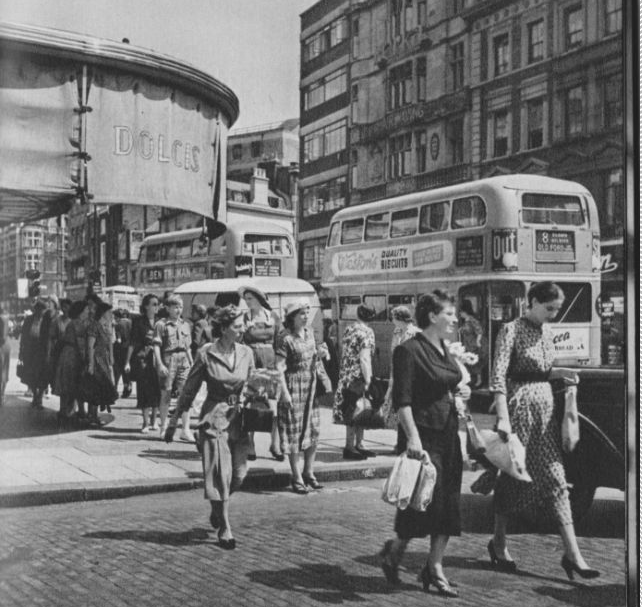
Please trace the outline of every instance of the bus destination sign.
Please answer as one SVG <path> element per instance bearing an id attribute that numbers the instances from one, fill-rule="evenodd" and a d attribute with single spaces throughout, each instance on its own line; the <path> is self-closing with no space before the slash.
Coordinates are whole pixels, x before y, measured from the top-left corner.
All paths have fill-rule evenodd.
<path id="1" fill-rule="evenodd" d="M 478 266 L 483 265 L 484 260 L 483 249 L 483 236 L 472 236 L 474 237 L 458 238 L 456 241 L 456 266 Z"/>
<path id="2" fill-rule="evenodd" d="M 255 265 L 255 276 L 260 277 L 276 277 L 281 276 L 281 261 L 277 259 L 255 259 L 254 263 Z"/>
<path id="3" fill-rule="evenodd" d="M 575 244 L 574 233 L 569 231 L 545 230 L 536 230 L 536 246 L 535 259 L 541 261 L 575 261 Z"/>

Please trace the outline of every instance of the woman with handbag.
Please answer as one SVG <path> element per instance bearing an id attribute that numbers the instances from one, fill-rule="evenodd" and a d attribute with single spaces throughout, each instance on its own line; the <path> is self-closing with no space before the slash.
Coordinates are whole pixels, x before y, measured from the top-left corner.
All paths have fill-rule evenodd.
<path id="1" fill-rule="evenodd" d="M 255 368 L 253 352 L 248 346 L 238 343 L 244 330 L 243 311 L 233 305 L 229 305 L 217 311 L 214 321 L 218 326 L 220 336 L 198 350 L 165 435 L 166 442 L 172 442 L 178 421 L 182 414 L 189 410 L 203 382 L 207 384 L 207 396 L 202 406 L 199 419 L 197 445 L 201 453 L 204 476 L 205 499 L 209 500 L 211 505 L 210 523 L 214 529 L 218 529 L 219 546 L 224 549 L 234 549 L 237 545 L 232 533 L 229 514 L 229 500 L 232 493 L 240 488 L 247 472 L 248 434 L 241 429 L 240 406 L 244 399 L 244 390 L 249 377 Z"/>
<path id="2" fill-rule="evenodd" d="M 141 433 L 147 434 L 151 431 L 159 431 L 157 420 L 160 401 L 160 385 L 157 372 L 154 363 L 153 340 L 155 324 L 159 307 L 159 299 L 154 293 L 148 293 L 143 297 L 140 308 L 141 314 L 132 321 L 131 336 L 125 359 L 124 372 L 136 382 L 137 407 L 141 410 L 143 421 Z"/>
<path id="3" fill-rule="evenodd" d="M 470 388 L 460 383 L 462 376 L 459 366 L 450 353 L 446 341 L 452 335 L 457 323 L 453 297 L 439 290 L 420 298 L 415 309 L 417 324 L 422 331 L 398 346 L 393 353 L 393 404 L 407 439 L 407 457 L 423 459 L 426 452 L 436 469 L 436 479 L 432 501 L 424 512 L 411 509 L 397 510 L 395 523 L 396 539 L 387 541 L 381 554 L 383 570 L 388 582 L 399 585 L 398 566 L 410 539 L 430 536 L 430 550 L 427 562 L 419 577 L 426 592 L 433 585 L 439 594 L 446 597 L 457 597 L 458 593 L 444 574 L 442 562 L 449 537 L 461 535 L 460 510 L 460 498 L 463 464 L 458 428 L 458 416 L 454 397 L 468 398 Z"/>
<path id="4" fill-rule="evenodd" d="M 283 451 L 288 457 L 292 475 L 291 486 L 293 491 L 298 494 L 306 494 L 309 490 L 323 488 L 314 475 L 314 464 L 320 429 L 320 411 L 315 396 L 318 375 L 324 375 L 323 367 L 318 359 L 319 354 L 326 355 L 325 345 L 317 346 L 312 330 L 307 327 L 311 303 L 305 298 L 300 298 L 285 305 L 284 331 L 278 335 L 276 351 L 277 368 L 282 374 L 281 395 L 277 406 L 279 430 L 281 437 Z M 304 454 L 303 472 L 299 468 L 300 452 Z"/>
<path id="5" fill-rule="evenodd" d="M 559 376 L 567 380 L 569 384 L 577 383 L 577 376 L 563 369 L 551 372 L 555 351 L 548 323 L 554 320 L 563 305 L 564 295 L 560 287 L 550 281 L 533 284 L 527 293 L 528 310 L 524 316 L 504 325 L 498 334 L 490 389 L 494 396 L 492 408 L 496 409 L 498 434 L 506 438 L 514 431 L 526 449 L 526 468 L 532 478 L 532 483 L 521 482 L 506 474 L 500 474 L 495 485 L 494 503 L 495 513 L 494 535 L 487 545 L 492 566 L 504 572 L 514 572 L 517 568 L 506 547 L 507 520 L 511 514 L 543 512 L 557 522 L 564 545 L 565 553 L 560 564 L 571 580 L 574 572 L 585 578 L 596 578 L 600 572 L 588 567 L 579 549 L 575 533 L 562 458 L 561 430 L 554 417 L 554 401 L 550 381 Z"/>
<path id="6" fill-rule="evenodd" d="M 343 451 L 343 459 L 356 460 L 362 460 L 376 456 L 375 452 L 365 449 L 363 445 L 364 427 L 355 425 L 354 415 L 359 399 L 365 396 L 369 389 L 373 378 L 372 369 L 372 355 L 375 345 L 374 331 L 367 325 L 376 317 L 376 311 L 371 307 L 361 303 L 356 309 L 357 321 L 345 329 L 341 345 L 341 360 L 339 377 L 335 394 L 335 401 L 333 415 L 334 422 L 346 425 L 346 439 Z"/>
<path id="7" fill-rule="evenodd" d="M 275 344 L 276 338 L 282 327 L 280 320 L 269 304 L 264 293 L 254 286 L 246 286 L 241 288 L 240 293 L 248 307 L 248 311 L 244 314 L 245 328 L 242 340 L 247 345 L 252 348 L 255 358 L 256 368 L 275 369 L 276 365 Z M 273 458 L 279 461 L 284 461 L 285 457 L 281 451 L 277 420 L 275 415 L 271 435 L 271 441 L 269 450 Z M 250 452 L 247 457 L 253 462 L 256 458 L 253 433 L 250 433 Z"/>
<path id="8" fill-rule="evenodd" d="M 48 336 L 48 319 L 45 314 L 48 305 L 42 300 L 38 299 L 33 305 L 33 314 L 25 318 L 22 329 L 19 350 L 19 363 L 22 367 L 21 381 L 26 384 L 33 395 L 31 406 L 37 408 L 43 409 L 42 398 L 48 382 L 48 376 L 46 372 L 46 359 Z"/>

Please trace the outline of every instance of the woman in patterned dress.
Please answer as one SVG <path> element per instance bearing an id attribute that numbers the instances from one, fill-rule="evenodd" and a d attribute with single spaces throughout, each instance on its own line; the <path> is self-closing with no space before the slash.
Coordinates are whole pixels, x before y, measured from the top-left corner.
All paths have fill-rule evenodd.
<path id="1" fill-rule="evenodd" d="M 280 320 L 267 301 L 265 294 L 255 287 L 246 286 L 241 289 L 241 294 L 249 308 L 244 315 L 245 329 L 242 340 L 245 344 L 251 347 L 254 353 L 256 368 L 275 369 L 276 359 L 274 347 L 277 336 L 282 328 Z M 278 461 L 284 461 L 284 456 L 280 449 L 280 442 L 277 421 L 275 418 L 271 433 L 270 454 Z M 250 433 L 250 452 L 247 458 L 252 461 L 256 460 L 256 454 L 254 442 L 254 433 Z"/>
<path id="2" fill-rule="evenodd" d="M 363 448 L 364 427 L 355 427 L 351 421 L 357 400 L 367 392 L 372 380 L 372 355 L 375 345 L 374 331 L 366 324 L 375 318 L 376 310 L 364 304 L 357 306 L 357 321 L 345 329 L 341 346 L 341 360 L 339 377 L 335 397 L 333 416 L 335 423 L 346 424 L 346 440 L 343 452 L 343 459 L 362 460 L 376 456 L 375 452 Z"/>
<path id="3" fill-rule="evenodd" d="M 526 468 L 534 480 L 531 484 L 501 473 L 494 489 L 495 525 L 493 538 L 489 541 L 488 550 L 493 566 L 503 571 L 514 572 L 517 568 L 506 547 L 506 533 L 508 516 L 518 513 L 533 513 L 543 510 L 558 523 L 565 550 L 561 565 L 571 579 L 574 571 L 584 577 L 597 577 L 599 572 L 588 567 L 579 549 L 574 529 L 569 497 L 562 460 L 560 427 L 554 415 L 554 403 L 550 380 L 554 378 L 551 370 L 555 354 L 550 329 L 546 324 L 556 317 L 563 303 L 564 295 L 560 287 L 550 281 L 533 284 L 527 294 L 529 309 L 524 316 L 504 325 L 498 334 L 490 389 L 494 394 L 493 406 L 497 415 L 497 431 L 504 437 L 514 431 L 526 449 Z M 577 383 L 577 376 L 564 369 L 555 370 L 555 376 Z"/>
<path id="4" fill-rule="evenodd" d="M 280 333 L 276 346 L 277 368 L 283 375 L 281 395 L 278 405 L 278 420 L 283 452 L 288 456 L 292 476 L 291 487 L 296 494 L 306 494 L 310 489 L 319 489 L 323 486 L 317 481 L 313 471 L 320 427 L 320 415 L 319 406 L 314 398 L 318 371 L 317 358 L 319 354 L 324 355 L 323 346 L 317 347 L 312 330 L 307 327 L 310 305 L 308 299 L 302 298 L 286 305 L 284 323 L 285 330 Z M 304 453 L 303 472 L 299 468 L 300 451 Z"/>

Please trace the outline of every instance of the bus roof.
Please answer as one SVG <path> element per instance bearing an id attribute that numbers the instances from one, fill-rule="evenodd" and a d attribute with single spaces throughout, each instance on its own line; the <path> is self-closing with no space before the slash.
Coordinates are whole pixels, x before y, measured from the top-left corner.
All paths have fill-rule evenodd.
<path id="1" fill-rule="evenodd" d="M 512 174 L 491 177 L 479 180 L 460 183 L 448 186 L 415 192 L 408 194 L 379 200 L 369 203 L 360 204 L 337 211 L 331 221 L 336 221 L 354 213 L 362 214 L 366 208 L 368 212 L 375 212 L 381 209 L 387 209 L 389 205 L 401 202 L 411 204 L 434 200 L 437 201 L 462 195 L 469 194 L 472 184 L 478 191 L 485 191 L 496 190 L 500 188 L 515 190 L 530 190 L 560 194 L 590 194 L 584 186 L 576 182 L 541 175 L 523 174 Z"/>
<path id="2" fill-rule="evenodd" d="M 237 292 L 245 286 L 252 286 L 257 288 L 266 293 L 272 293 L 276 292 L 283 293 L 315 293 L 314 287 L 311 284 L 304 280 L 296 278 L 276 277 L 258 277 L 254 278 L 246 277 L 240 278 L 208 279 L 188 282 L 178 286 L 173 291 L 178 294 L 187 293 L 204 293 Z"/>
<path id="3" fill-rule="evenodd" d="M 137 294 L 136 288 L 128 285 L 113 285 L 111 286 L 105 286 L 101 288 L 103 292 L 123 293 L 132 294 Z"/>
<path id="4" fill-rule="evenodd" d="M 290 234 L 287 229 L 280 225 L 269 221 L 263 220 L 244 219 L 241 221 L 231 221 L 226 224 L 228 230 L 234 230 L 246 233 L 273 234 L 277 235 Z M 151 235 L 146 237 L 143 242 L 143 245 L 164 243 L 182 239 L 189 239 L 198 238 L 203 232 L 203 227 L 197 227 Z"/>

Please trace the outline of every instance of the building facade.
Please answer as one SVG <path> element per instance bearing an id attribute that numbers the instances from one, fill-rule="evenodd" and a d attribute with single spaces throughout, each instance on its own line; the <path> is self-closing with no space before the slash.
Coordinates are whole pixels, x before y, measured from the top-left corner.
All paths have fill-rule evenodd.
<path id="1" fill-rule="evenodd" d="M 67 242 L 66 218 L 62 215 L 58 220 L 54 218 L 26 223 L 13 224 L 0 229 L 0 304 L 5 311 L 11 314 L 19 314 L 29 307 L 31 298 L 18 291 L 18 279 L 28 280 L 28 286 L 33 286 L 34 280 L 38 281 L 41 295 L 55 295 L 61 298 L 65 293 L 65 265 Z M 28 278 L 34 271 L 39 273 L 38 279 Z"/>
<path id="2" fill-rule="evenodd" d="M 332 214 L 341 207 L 504 173 L 536 173 L 582 182 L 598 202 L 604 251 L 613 246 L 612 260 L 621 255 L 624 224 L 624 149 L 622 1 L 616 0 L 321 0 L 301 15 L 301 161 L 299 235 L 301 277 L 319 285 L 327 230 Z"/>

